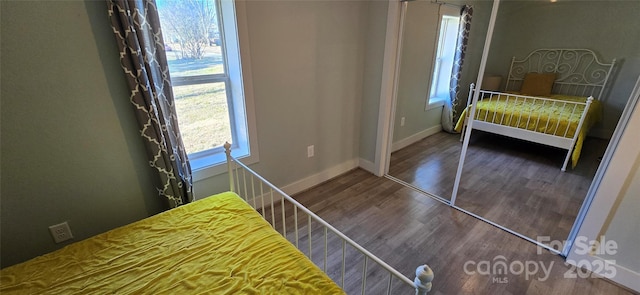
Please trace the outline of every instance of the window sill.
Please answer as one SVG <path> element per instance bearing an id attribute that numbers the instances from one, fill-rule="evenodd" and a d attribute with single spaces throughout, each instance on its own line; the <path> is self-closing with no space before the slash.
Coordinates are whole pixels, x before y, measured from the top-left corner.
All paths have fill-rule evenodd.
<path id="1" fill-rule="evenodd" d="M 209 156 L 196 159 L 190 161 L 192 172 L 192 179 L 194 182 L 199 181 L 219 175 L 227 172 L 226 154 L 223 151 Z M 257 163 L 259 159 L 257 155 L 251 155 L 241 150 L 232 150 L 232 155 L 238 159 L 239 159 L 246 165 Z"/>
<path id="2" fill-rule="evenodd" d="M 426 107 L 425 110 L 426 111 L 433 109 L 442 107 L 444 106 L 445 98 L 435 97 L 431 97 L 433 98 L 430 98 Z"/>

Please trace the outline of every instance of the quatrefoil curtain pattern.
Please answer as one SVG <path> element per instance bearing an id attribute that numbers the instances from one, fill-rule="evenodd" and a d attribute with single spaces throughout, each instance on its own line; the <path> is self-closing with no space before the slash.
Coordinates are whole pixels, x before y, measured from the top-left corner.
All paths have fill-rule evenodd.
<path id="1" fill-rule="evenodd" d="M 149 164 L 157 173 L 159 181 L 157 188 L 158 194 L 166 200 L 170 209 L 193 201 L 191 169 L 179 131 L 169 73 L 155 0 L 107 0 L 109 17 L 119 47 L 121 64 L 131 90 L 130 97 L 140 128 L 140 132 L 147 149 Z"/>
<path id="2" fill-rule="evenodd" d="M 444 130 L 451 133 L 455 132 L 453 129 L 454 122 L 457 122 L 459 116 L 458 111 L 458 107 L 460 100 L 460 83 L 463 65 L 467 48 L 473 12 L 473 7 L 469 5 L 464 5 L 461 9 L 461 15 L 456 46 L 456 50 L 455 54 L 450 83 L 450 99 L 445 102 L 442 118 L 441 122 Z"/>

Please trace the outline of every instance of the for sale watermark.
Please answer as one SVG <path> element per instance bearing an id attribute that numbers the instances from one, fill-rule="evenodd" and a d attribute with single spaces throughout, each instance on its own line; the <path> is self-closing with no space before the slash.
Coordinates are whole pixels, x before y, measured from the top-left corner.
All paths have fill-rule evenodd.
<path id="1" fill-rule="evenodd" d="M 590 240 L 586 237 L 580 236 L 575 239 L 574 244 L 575 247 L 574 252 L 579 255 L 586 255 L 590 253 L 593 255 L 617 255 L 618 245 L 614 240 L 607 240 L 604 235 L 597 240 Z M 567 246 L 567 241 L 551 240 L 549 236 L 540 236 L 536 239 L 538 243 L 547 245 L 552 248 L 560 252 Z M 545 251 L 543 247 L 537 246 L 537 254 L 540 255 Z"/>
<path id="2" fill-rule="evenodd" d="M 477 261 L 471 260 L 465 262 L 463 266 L 465 274 L 474 275 L 478 274 L 491 277 L 493 283 L 500 283 L 504 284 L 509 282 L 509 276 L 522 276 L 527 280 L 531 280 L 546 281 L 550 276 L 554 265 L 554 261 L 533 260 L 508 260 L 504 255 L 498 255 L 490 259 Z M 593 259 L 586 259 L 575 261 L 567 259 L 564 264 L 567 269 L 562 276 L 568 279 L 598 277 L 612 278 L 616 275 L 615 260 Z M 574 240 L 573 247 L 573 253 L 580 255 L 615 255 L 618 251 L 618 246 L 616 242 L 612 240 L 606 240 L 604 236 L 597 240 L 590 240 L 585 237 L 578 237 Z M 540 236 L 536 241 L 558 251 L 562 251 L 567 245 L 567 241 L 552 240 L 547 236 Z M 538 255 L 548 253 L 545 248 L 539 246 L 537 250 Z"/>
<path id="3" fill-rule="evenodd" d="M 615 260 L 597 259 L 582 259 L 578 261 L 568 259 L 564 262 L 569 268 L 564 274 L 564 278 L 598 278 L 603 277 L 608 278 L 612 278 L 616 276 Z M 578 255 L 583 256 L 587 255 L 594 256 L 612 256 L 618 253 L 618 245 L 616 241 L 612 240 L 608 240 L 603 236 L 596 240 L 591 240 L 583 236 L 578 236 L 574 241 L 573 247 L 573 252 Z M 552 240 L 547 236 L 541 236 L 536 240 L 540 243 L 545 244 L 558 251 L 562 251 L 568 245 L 566 241 Z M 537 252 L 539 255 L 543 253 L 542 247 L 538 247 Z"/>

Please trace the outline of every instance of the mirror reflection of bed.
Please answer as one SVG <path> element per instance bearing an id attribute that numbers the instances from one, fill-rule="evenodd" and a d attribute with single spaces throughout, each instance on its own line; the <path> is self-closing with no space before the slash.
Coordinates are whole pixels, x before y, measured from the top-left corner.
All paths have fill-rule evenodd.
<path id="1" fill-rule="evenodd" d="M 637 52 L 638 40 L 624 37 L 633 34 L 640 23 L 630 15 L 639 4 L 628 2 L 586 2 L 503 1 L 499 9 L 485 73 L 503 76 L 499 89 L 504 89 L 512 56 L 523 57 L 537 48 L 584 48 L 593 50 L 605 63 L 617 59 L 608 85 L 601 97 L 596 97 L 602 105 L 602 119 L 590 129 L 583 143 L 582 152 L 575 166 L 569 164 L 565 172 L 561 171 L 568 150 L 476 130 L 472 131 L 455 203 L 459 207 L 535 240 L 541 236 L 549 236 L 551 240 L 566 240 L 584 200 L 608 143 L 640 70 L 640 59 Z M 392 153 L 389 174 L 428 192 L 450 200 L 461 148 L 460 135 L 438 132 Z M 463 71 L 463 81 L 475 82 L 482 47 L 487 25 L 487 15 L 490 8 L 479 3 L 473 3 L 475 10 L 467 57 Z M 394 131 L 398 130 L 399 116 L 404 117 L 402 105 L 407 104 L 402 79 L 399 88 Z M 411 36 L 411 27 L 405 27 L 405 41 L 412 45 L 406 38 L 406 31 Z M 409 63 L 403 55 L 401 67 Z M 411 18 L 411 2 L 406 16 Z M 585 23 L 584 19 L 598 20 Z M 466 98 L 460 107 L 466 106 Z M 410 22 L 404 26 L 414 25 Z"/>

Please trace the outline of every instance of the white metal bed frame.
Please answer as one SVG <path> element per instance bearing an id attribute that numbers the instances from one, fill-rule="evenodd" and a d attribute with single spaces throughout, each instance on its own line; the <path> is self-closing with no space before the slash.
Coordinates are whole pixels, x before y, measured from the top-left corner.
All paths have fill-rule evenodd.
<path id="1" fill-rule="evenodd" d="M 526 74 L 530 72 L 545 73 L 556 73 L 557 77 L 552 88 L 552 93 L 576 96 L 588 96 L 586 102 L 577 102 L 491 91 L 481 90 L 476 89 L 474 84 L 471 84 L 467 104 L 470 113 L 465 122 L 465 127 L 470 126 L 474 129 L 561 148 L 568 150 L 561 170 L 565 171 L 590 106 L 595 96 L 602 98 L 615 64 L 615 59 L 610 63 L 604 63 L 600 61 L 595 53 L 588 49 L 536 49 L 522 59 L 512 58 L 508 76 L 504 92 L 519 90 Z M 571 110 L 572 117 L 580 105 L 584 106 L 575 133 L 572 137 L 567 137 L 567 132 L 562 136 L 535 131 L 503 125 L 506 122 L 526 120 L 528 125 L 531 114 L 520 114 L 516 117 L 500 118 L 499 124 L 485 121 L 488 117 L 476 118 L 476 106 L 478 99 L 498 99 L 509 96 L 506 108 L 513 104 L 523 103 L 528 104 L 541 104 L 560 108 L 564 110 Z M 547 123 L 551 121 L 560 122 L 549 112 Z M 538 130 L 538 122 L 534 123 L 534 130 Z M 478 97 L 474 96 L 474 92 L 479 92 Z M 465 132 L 463 128 L 462 137 Z"/>
<path id="2" fill-rule="evenodd" d="M 431 289 L 434 274 L 427 264 L 421 265 L 416 270 L 416 279 L 412 281 L 404 275 L 358 244 L 281 190 L 231 155 L 230 144 L 226 142 L 225 147 L 227 158 L 227 165 L 231 191 L 235 192 L 262 215 L 265 220 L 271 224 L 273 228 L 294 245 L 336 282 L 342 288 L 346 290 L 345 280 L 356 279 L 357 265 L 362 264 L 360 279 L 360 294 L 367 294 L 367 277 L 374 277 L 374 287 L 378 287 L 386 279 L 386 294 L 397 294 L 397 292 L 392 293 L 394 278 L 399 281 L 401 286 L 415 289 L 415 295 L 426 295 Z M 329 253 L 330 244 L 335 246 L 337 237 L 343 253 Z M 313 253 L 319 253 L 313 249 L 320 244 L 320 251 L 324 254 L 320 262 L 314 261 Z M 347 255 L 349 246 L 360 254 L 355 257 Z M 382 269 L 382 272 L 371 271 L 370 261 Z M 321 234 L 321 241 L 314 243 L 313 232 Z M 293 219 L 293 228 L 287 221 Z M 337 256 L 338 265 L 332 259 Z M 336 279 L 336 267 L 340 278 Z M 382 274 L 387 274 L 387 278 L 381 278 Z M 305 241 L 309 249 L 304 249 Z M 353 291 L 353 286 L 349 286 L 349 291 Z M 304 220 L 299 224 L 298 219 Z M 307 215 L 302 218 L 298 215 Z"/>

